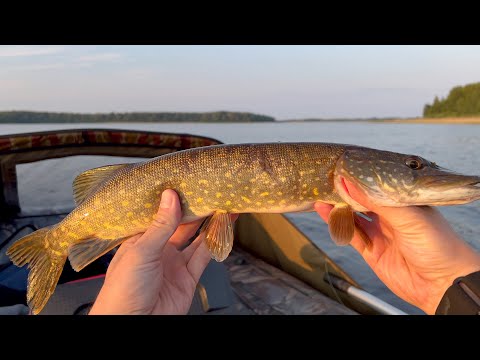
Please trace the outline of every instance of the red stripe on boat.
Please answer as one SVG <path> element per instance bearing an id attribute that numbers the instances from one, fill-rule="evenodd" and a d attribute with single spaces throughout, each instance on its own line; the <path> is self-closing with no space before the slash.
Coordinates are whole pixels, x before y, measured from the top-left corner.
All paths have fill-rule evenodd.
<path id="1" fill-rule="evenodd" d="M 98 275 L 90 277 L 79 279 L 64 283 L 66 284 L 70 284 L 82 282 L 96 279 L 100 278 L 104 278 L 105 276 L 105 274 L 102 274 Z"/>

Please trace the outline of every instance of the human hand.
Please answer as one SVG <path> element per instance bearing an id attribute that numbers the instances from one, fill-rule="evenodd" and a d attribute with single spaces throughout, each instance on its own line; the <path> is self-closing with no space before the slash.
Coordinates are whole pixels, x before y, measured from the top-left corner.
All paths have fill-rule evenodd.
<path id="1" fill-rule="evenodd" d="M 397 295 L 406 301 L 418 307 L 428 314 L 434 314 L 443 296 L 455 279 L 480 270 L 480 254 L 476 252 L 464 241 L 457 235 L 439 211 L 433 208 L 424 206 L 400 207 L 383 207 L 373 204 L 366 195 L 362 192 L 352 183 L 345 179 L 345 183 L 351 197 L 366 208 L 373 212 L 367 214 L 373 222 L 357 217 L 361 227 L 374 243 L 369 250 L 356 232 L 351 244 L 362 256 L 367 263 L 386 286 Z M 314 207 L 320 217 L 327 222 L 332 206 L 324 203 L 317 202 Z"/>
<path id="2" fill-rule="evenodd" d="M 89 314 L 186 314 L 190 308 L 198 280 L 212 257 L 203 241 L 204 235 L 199 235 L 188 247 L 181 251 L 188 241 L 196 232 L 202 220 L 178 226 L 182 216 L 178 196 L 174 190 L 165 190 L 162 195 L 160 206 L 155 219 L 145 233 L 136 235 L 125 241 L 117 251 L 109 266 L 103 286 Z M 231 215 L 233 219 L 239 217 Z"/>

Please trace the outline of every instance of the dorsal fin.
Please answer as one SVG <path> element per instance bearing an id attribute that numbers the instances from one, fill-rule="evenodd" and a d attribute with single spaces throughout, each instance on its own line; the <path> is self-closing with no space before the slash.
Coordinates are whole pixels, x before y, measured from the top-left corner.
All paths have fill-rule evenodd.
<path id="1" fill-rule="evenodd" d="M 121 164 L 117 165 L 112 165 L 100 167 L 88 170 L 84 172 L 77 176 L 73 182 L 73 194 L 75 202 L 77 206 L 89 195 L 94 192 L 98 185 L 99 185 L 109 178 L 115 173 L 120 170 L 128 167 L 132 167 L 136 164 Z"/>

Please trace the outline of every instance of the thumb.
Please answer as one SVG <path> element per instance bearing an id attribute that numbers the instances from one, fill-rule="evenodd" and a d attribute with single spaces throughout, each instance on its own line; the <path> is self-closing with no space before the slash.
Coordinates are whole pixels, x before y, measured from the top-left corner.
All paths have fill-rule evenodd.
<path id="1" fill-rule="evenodd" d="M 146 262 L 158 259 L 166 243 L 176 230 L 180 222 L 182 216 L 180 202 L 178 196 L 174 190 L 168 189 L 162 193 L 162 195 L 159 208 L 151 224 L 144 234 L 137 240 L 135 246 L 142 256 L 142 260 Z"/>

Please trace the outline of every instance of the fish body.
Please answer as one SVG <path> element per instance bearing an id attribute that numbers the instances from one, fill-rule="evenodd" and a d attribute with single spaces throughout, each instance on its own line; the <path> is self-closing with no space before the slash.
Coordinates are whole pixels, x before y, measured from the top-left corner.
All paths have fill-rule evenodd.
<path id="1" fill-rule="evenodd" d="M 335 205 L 329 220 L 330 235 L 337 244 L 346 244 L 351 240 L 355 229 L 359 230 L 355 223 L 354 211 L 366 211 L 363 207 L 350 198 L 343 182 L 345 178 L 353 182 L 375 202 L 387 206 L 432 205 L 460 204 L 480 199 L 479 177 L 452 173 L 420 157 L 350 145 L 326 143 L 273 143 L 265 144 L 218 145 L 175 152 L 134 164 L 108 166 L 86 171 L 76 178 L 73 185 L 77 207 L 59 223 L 48 229 L 42 229 L 19 240 L 7 251 L 13 262 L 19 266 L 29 263 L 30 271 L 27 298 L 34 313 L 39 313 L 53 292 L 67 257 L 74 269 L 78 271 L 131 236 L 145 231 L 151 223 L 158 209 L 161 193 L 166 189 L 175 189 L 181 201 L 183 214 L 182 224 L 202 218 L 210 218 L 204 228 L 207 245 L 216 260 L 223 261 L 232 249 L 233 233 L 228 214 L 235 213 L 277 213 L 311 211 L 315 202 L 320 201 Z"/>
<path id="2" fill-rule="evenodd" d="M 333 190 L 333 171 L 337 158 L 345 149 L 342 145 L 290 144 L 260 144 L 258 145 L 219 145 L 206 148 L 197 148 L 169 154 L 155 158 L 130 166 L 106 181 L 103 187 L 77 207 L 64 221 L 73 225 L 81 221 L 85 213 L 92 213 L 106 220 L 97 225 L 103 228 L 117 227 L 122 234 L 132 234 L 138 230 L 132 225 L 131 231 L 126 229 L 125 218 L 132 217 L 132 222 L 137 224 L 144 230 L 150 223 L 158 207 L 161 192 L 166 189 L 175 189 L 182 203 L 183 215 L 182 222 L 188 222 L 211 215 L 217 211 L 232 213 L 275 212 L 300 211 L 313 208 L 313 203 L 319 199 L 333 204 L 341 200 Z M 109 213 L 113 208 L 117 214 L 112 218 Z"/>

